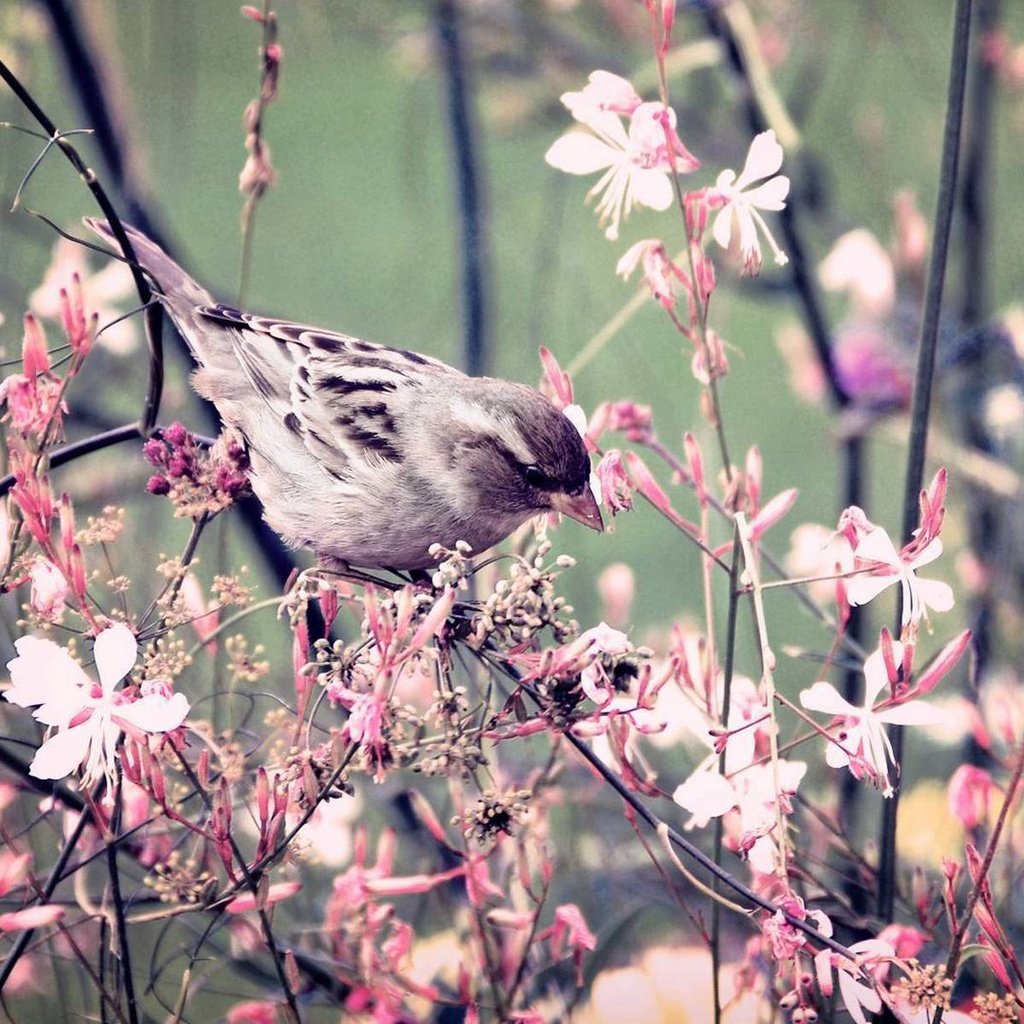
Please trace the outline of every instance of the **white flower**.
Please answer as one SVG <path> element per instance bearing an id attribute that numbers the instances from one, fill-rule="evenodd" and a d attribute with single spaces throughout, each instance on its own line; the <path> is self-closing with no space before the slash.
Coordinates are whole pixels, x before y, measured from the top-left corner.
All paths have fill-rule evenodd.
<path id="1" fill-rule="evenodd" d="M 586 652 L 589 662 L 581 671 L 581 685 L 584 692 L 592 701 L 601 706 L 608 705 L 613 695 L 613 687 L 601 660 L 604 655 L 613 656 L 626 653 L 632 648 L 625 633 L 611 628 L 606 623 L 602 622 L 581 634 L 577 642 Z"/>
<path id="2" fill-rule="evenodd" d="M 925 607 L 938 611 L 947 611 L 953 607 L 954 597 L 951 587 L 942 581 L 919 579 L 915 570 L 937 559 L 943 550 L 940 538 L 935 538 L 913 557 L 906 558 L 898 552 L 886 531 L 880 527 L 874 527 L 862 536 L 856 545 L 855 553 L 858 563 L 879 563 L 883 567 L 871 575 L 865 574 L 850 579 L 847 584 L 847 599 L 851 605 L 864 605 L 893 584 L 900 583 L 903 598 L 902 623 L 904 627 L 912 623 L 916 625 L 925 615 Z"/>
<path id="3" fill-rule="evenodd" d="M 892 311 L 895 301 L 895 270 L 891 258 L 872 233 L 864 229 L 855 229 L 841 236 L 819 267 L 819 279 L 823 287 L 830 291 L 849 291 L 855 311 L 873 319 L 887 317 Z"/>
<path id="4" fill-rule="evenodd" d="M 41 779 L 60 779 L 82 766 L 84 785 L 90 785 L 105 776 L 112 785 L 117 745 L 123 729 L 153 733 L 171 731 L 182 724 L 190 708 L 185 696 L 179 693 L 169 697 L 155 691 L 128 702 L 114 687 L 131 671 L 137 656 L 137 643 L 129 628 L 119 623 L 104 629 L 95 639 L 94 654 L 99 683 L 92 681 L 67 651 L 51 641 L 30 636 L 15 641 L 18 656 L 7 664 L 13 685 L 3 694 L 9 702 L 22 707 L 35 707 L 34 718 L 56 731 L 41 745 L 30 766 L 30 774 Z"/>
<path id="5" fill-rule="evenodd" d="M 641 103 L 631 111 L 628 133 L 619 114 L 595 102 L 567 103 L 574 117 L 588 130 L 573 129 L 557 140 L 547 151 L 545 159 L 548 164 L 567 173 L 582 175 L 605 172 L 588 194 L 588 198 L 600 197 L 595 208 L 601 224 L 607 223 L 606 238 L 617 239 L 620 221 L 630 213 L 635 204 L 661 211 L 667 209 L 674 200 L 670 172 L 694 171 L 700 164 L 685 147 L 676 132 L 675 113 L 658 102 Z"/>
<path id="6" fill-rule="evenodd" d="M 931 725 L 943 721 L 943 713 L 931 705 L 919 700 L 910 700 L 875 710 L 874 706 L 883 690 L 889 686 L 883 651 L 879 648 L 864 663 L 865 693 L 863 705 L 859 707 L 852 705 L 829 683 L 820 681 L 800 693 L 800 703 L 806 709 L 843 718 L 843 726 L 826 745 L 826 763 L 835 768 L 849 767 L 857 778 L 867 775 L 882 791 L 883 796 L 890 797 L 894 791 L 889 775 L 889 763 L 895 764 L 895 757 L 885 729 L 886 724 L 907 725 Z M 892 658 L 897 665 L 903 660 L 903 643 L 892 642 Z"/>
<path id="7" fill-rule="evenodd" d="M 63 613 L 68 590 L 66 579 L 57 566 L 41 555 L 36 560 L 30 573 L 31 586 L 30 595 L 30 606 L 35 612 L 48 621 L 57 621 Z"/>
<path id="8" fill-rule="evenodd" d="M 600 111 L 608 111 L 629 116 L 643 102 L 630 82 L 625 78 L 603 70 L 596 70 L 589 75 L 588 84 L 580 91 L 566 92 L 560 98 L 563 104 L 577 120 L 585 123 L 590 114 Z"/>
<path id="9" fill-rule="evenodd" d="M 738 231 L 738 245 L 746 274 L 757 274 L 762 264 L 762 255 L 758 237 L 758 227 L 773 252 L 777 265 L 785 265 L 789 259 L 775 242 L 759 210 L 779 211 L 784 208 L 790 185 L 789 177 L 775 174 L 782 165 L 783 151 L 775 137 L 774 131 L 769 130 L 756 136 L 750 146 L 744 167 L 738 178 L 733 170 L 725 170 L 719 175 L 713 190 L 725 203 L 713 222 L 712 235 L 722 248 L 728 249 L 732 243 L 734 223 Z M 749 188 L 757 180 L 763 183 Z"/>
<path id="10" fill-rule="evenodd" d="M 836 970 L 841 999 L 848 1013 L 857 1024 L 867 1024 L 867 1018 L 864 1012 L 876 1013 L 881 1009 L 882 1001 L 874 985 L 864 983 L 871 980 L 867 970 L 895 957 L 895 949 L 887 942 L 877 939 L 867 939 L 849 946 L 851 952 L 857 955 L 855 962 L 840 956 L 828 949 L 821 950 L 813 959 L 820 990 L 828 998 L 833 992 L 832 969 Z"/>

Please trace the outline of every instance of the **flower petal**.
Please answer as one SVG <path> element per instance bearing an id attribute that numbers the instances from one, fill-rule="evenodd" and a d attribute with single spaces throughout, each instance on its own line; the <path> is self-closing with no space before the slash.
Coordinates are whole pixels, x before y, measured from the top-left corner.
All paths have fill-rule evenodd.
<path id="1" fill-rule="evenodd" d="M 913 560 L 910 564 L 911 568 L 918 569 L 940 557 L 943 551 L 943 547 L 941 539 L 937 537 L 932 539 L 918 555 Z"/>
<path id="2" fill-rule="evenodd" d="M 948 722 L 949 718 L 948 714 L 940 708 L 926 702 L 918 700 L 914 700 L 906 703 L 882 710 L 876 713 L 875 717 L 880 721 L 891 724 L 904 725 L 929 725 L 942 724 Z"/>
<path id="3" fill-rule="evenodd" d="M 856 707 L 847 701 L 832 684 L 822 681 L 818 681 L 810 688 L 802 691 L 799 696 L 801 705 L 806 709 L 836 716 L 858 716 L 862 713 L 862 709 Z"/>
<path id="4" fill-rule="evenodd" d="M 119 719 L 145 732 L 153 733 L 170 731 L 181 725 L 190 710 L 190 705 L 184 694 L 176 693 L 169 699 L 158 694 L 150 694 L 130 704 L 119 705 L 112 710 L 113 717 Z"/>
<path id="5" fill-rule="evenodd" d="M 783 159 L 783 149 L 777 141 L 773 129 L 757 134 L 751 143 L 743 169 L 735 184 L 736 190 L 742 190 L 752 182 L 769 177 L 780 170 Z"/>
<path id="6" fill-rule="evenodd" d="M 921 599 L 930 609 L 940 612 L 949 611 L 954 606 L 955 600 L 954 593 L 951 587 L 943 581 L 917 578 L 917 590 Z"/>
<path id="7" fill-rule="evenodd" d="M 591 174 L 609 167 L 621 160 L 623 154 L 589 132 L 573 130 L 567 133 L 554 142 L 545 155 L 545 161 L 551 166 L 568 173 L 579 175 Z"/>
<path id="8" fill-rule="evenodd" d="M 731 783 L 716 771 L 707 771 L 697 770 L 687 780 L 676 788 L 672 798 L 681 807 L 693 814 L 692 825 L 699 828 L 706 826 L 710 819 L 724 814 L 737 804 L 735 789 Z"/>
<path id="9" fill-rule="evenodd" d="M 826 746 L 825 758 L 826 762 L 830 767 L 837 768 L 845 768 L 849 766 L 850 762 L 850 758 L 846 751 L 835 742 L 829 741 Z"/>
<path id="10" fill-rule="evenodd" d="M 844 1004 L 852 1019 L 859 1024 L 867 1024 L 867 1019 L 862 1008 L 867 1008 L 870 1012 L 875 1013 L 881 1009 L 881 998 L 874 989 L 857 981 L 848 973 L 840 968 L 838 972 L 838 979 L 840 994 Z"/>
<path id="11" fill-rule="evenodd" d="M 658 211 L 667 210 L 672 203 L 674 195 L 672 186 L 668 175 L 663 171 L 655 169 L 633 169 L 630 178 L 634 202 Z"/>
<path id="12" fill-rule="evenodd" d="M 881 562 L 891 566 L 895 569 L 902 569 L 902 563 L 893 542 L 884 528 L 880 527 L 875 527 L 863 535 L 857 544 L 855 551 L 857 557 L 864 560 Z"/>
<path id="13" fill-rule="evenodd" d="M 67 720 L 82 707 L 82 688 L 89 684 L 89 679 L 79 664 L 61 647 L 49 640 L 26 636 L 14 641 L 18 656 L 7 663 L 12 685 L 3 695 L 8 701 L 22 707 L 30 707 L 42 704 L 52 704 L 69 708 Z"/>
<path id="14" fill-rule="evenodd" d="M 712 224 L 712 235 L 718 245 L 724 250 L 728 250 L 731 244 L 733 220 L 733 205 L 727 205 L 716 214 Z"/>
<path id="15" fill-rule="evenodd" d="M 896 573 L 885 575 L 875 576 L 863 575 L 848 579 L 846 586 L 846 594 L 848 603 L 853 606 L 860 606 L 868 603 L 892 585 L 900 581 L 901 577 Z"/>
<path id="16" fill-rule="evenodd" d="M 105 694 L 111 693 L 118 682 L 128 675 L 136 661 L 138 648 L 135 636 L 124 623 L 116 623 L 101 632 L 96 638 L 94 645 L 94 655 L 99 676 Z"/>
<path id="17" fill-rule="evenodd" d="M 81 725 L 62 730 L 43 743 L 36 753 L 29 770 L 31 775 L 39 779 L 54 780 L 64 778 L 76 770 L 86 757 L 93 731 L 90 721 Z"/>
<path id="18" fill-rule="evenodd" d="M 783 209 L 790 189 L 790 181 L 788 177 L 779 175 L 759 186 L 744 192 L 743 201 L 748 205 L 763 210 L 778 211 Z"/>

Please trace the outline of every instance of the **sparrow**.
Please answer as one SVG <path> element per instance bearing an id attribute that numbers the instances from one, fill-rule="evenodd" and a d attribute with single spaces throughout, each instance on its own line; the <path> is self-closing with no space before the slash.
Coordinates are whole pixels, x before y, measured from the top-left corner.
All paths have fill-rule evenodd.
<path id="1" fill-rule="evenodd" d="M 215 405 L 224 424 L 240 436 L 249 456 L 251 488 L 262 504 L 266 521 L 290 546 L 311 548 L 322 566 L 421 570 L 434 565 L 430 550 L 435 543 L 451 549 L 462 540 L 478 555 L 502 540 L 529 518 L 554 510 L 600 532 L 604 526 L 591 482 L 591 461 L 578 427 L 545 396 L 529 386 L 490 377 L 471 377 L 438 359 L 319 328 L 246 312 L 217 301 L 141 231 L 126 225 L 137 262 L 152 280 L 155 292 L 199 365 L 192 378 L 195 390 Z M 86 220 L 87 226 L 112 244 L 115 239 L 106 221 Z"/>

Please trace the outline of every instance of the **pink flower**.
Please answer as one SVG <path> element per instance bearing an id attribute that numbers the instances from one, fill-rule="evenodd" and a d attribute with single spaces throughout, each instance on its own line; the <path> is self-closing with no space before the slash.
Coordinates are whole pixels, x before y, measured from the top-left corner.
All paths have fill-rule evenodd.
<path id="1" fill-rule="evenodd" d="M 632 485 L 623 465 L 621 452 L 617 449 L 612 449 L 606 452 L 598 466 L 596 473 L 602 501 L 614 516 L 620 512 L 631 510 L 633 506 Z"/>
<path id="2" fill-rule="evenodd" d="M 585 129 L 572 129 L 553 144 L 544 156 L 548 164 L 567 173 L 582 175 L 604 172 L 587 197 L 599 197 L 596 207 L 600 224 L 607 225 L 606 238 L 617 239 L 621 221 L 637 205 L 659 210 L 666 210 L 674 200 L 670 173 L 694 171 L 700 164 L 685 147 L 676 132 L 675 112 L 660 103 L 641 103 L 634 106 L 621 85 L 610 86 L 606 83 L 590 92 L 566 93 L 562 100 Z M 618 111 L 625 113 L 630 106 L 628 131 Z"/>
<path id="3" fill-rule="evenodd" d="M 62 572 L 46 558 L 40 557 L 36 559 L 30 574 L 31 586 L 29 603 L 33 611 L 44 619 L 51 622 L 58 620 L 64 611 L 68 588 L 67 582 Z"/>
<path id="4" fill-rule="evenodd" d="M 852 705 L 829 683 L 820 681 L 800 693 L 800 704 L 808 710 L 828 714 L 841 719 L 841 726 L 826 745 L 826 763 L 835 768 L 848 767 L 858 779 L 866 777 L 889 798 L 894 791 L 889 774 L 890 763 L 898 768 L 885 728 L 887 724 L 910 725 L 930 725 L 942 721 L 943 715 L 939 710 L 921 700 L 908 700 L 898 703 L 890 698 L 875 705 L 882 691 L 890 687 L 883 648 L 879 648 L 864 663 L 865 690 L 864 703 L 859 707 Z M 902 663 L 904 648 L 902 643 L 892 642 L 892 661 L 898 665 Z"/>
<path id="5" fill-rule="evenodd" d="M 975 766 L 965 764 L 958 767 L 950 779 L 948 786 L 948 799 L 950 812 L 966 828 L 972 830 L 987 821 L 992 797 L 997 788 L 989 772 Z"/>
<path id="6" fill-rule="evenodd" d="M 686 827 L 705 827 L 712 818 L 722 816 L 734 809 L 738 811 L 738 835 L 734 844 L 755 871 L 762 874 L 771 874 L 778 867 L 777 838 L 773 840 L 779 802 L 788 808 L 790 799 L 796 792 L 807 770 L 806 762 L 779 760 L 780 793 L 775 787 L 775 772 L 771 763 L 752 765 L 726 778 L 715 768 L 697 771 L 673 792 L 673 800 L 692 815 Z"/>
<path id="7" fill-rule="evenodd" d="M 822 993 L 827 998 L 833 994 L 832 970 L 836 971 L 841 999 L 852 1019 L 859 1024 L 867 1024 L 866 1010 L 875 1014 L 881 1009 L 882 1001 L 874 986 L 864 982 L 869 979 L 865 969 L 894 956 L 895 952 L 889 944 L 878 939 L 868 939 L 851 945 L 849 950 L 857 955 L 856 963 L 827 949 L 821 951 L 814 958 L 817 980 Z"/>
<path id="8" fill-rule="evenodd" d="M 45 334 L 39 321 L 30 313 L 24 316 L 24 330 L 22 352 L 23 373 L 9 375 L 0 384 L 0 401 L 7 406 L 6 416 L 21 436 L 41 439 L 47 431 L 59 433 L 62 426 L 62 416 L 68 409 L 62 397 L 64 383 L 52 372 Z"/>
<path id="9" fill-rule="evenodd" d="M 614 563 L 602 570 L 597 580 L 597 588 L 602 601 L 604 618 L 616 627 L 623 625 L 628 621 L 635 593 L 635 576 L 631 567 L 625 563 Z"/>
<path id="10" fill-rule="evenodd" d="M 800 897 L 790 893 L 778 902 L 779 909 L 772 915 L 765 917 L 761 923 L 762 933 L 771 946 L 773 958 L 777 961 L 792 959 L 804 948 L 810 937 L 803 931 L 794 926 L 787 918 L 786 914 L 795 919 L 808 922 L 821 934 L 831 938 L 833 930 L 832 923 L 823 912 L 815 910 L 808 911 Z"/>
<path id="11" fill-rule="evenodd" d="M 592 951 L 596 948 L 597 940 L 588 927 L 578 906 L 574 904 L 563 904 L 556 909 L 554 922 L 552 926 L 538 936 L 539 942 L 549 938 L 553 957 L 560 958 L 564 951 L 571 951 L 577 968 L 578 984 L 582 984 L 582 956 L 585 951 Z"/>
<path id="12" fill-rule="evenodd" d="M 30 929 L 36 929 L 61 920 L 66 912 L 64 908 L 53 904 L 43 904 L 29 907 L 19 911 L 0 914 L 0 932 L 24 931 Z"/>
<path id="13" fill-rule="evenodd" d="M 0 897 L 5 896 L 15 888 L 21 884 L 26 875 L 33 856 L 29 853 L 15 854 L 6 849 L 0 851 Z"/>
<path id="14" fill-rule="evenodd" d="M 873 409 L 899 409 L 908 408 L 913 386 L 911 353 L 886 325 L 870 320 L 857 320 L 841 325 L 837 331 L 833 352 L 837 377 L 844 390 L 860 405 Z"/>
<path id="15" fill-rule="evenodd" d="M 743 170 L 738 177 L 733 170 L 724 170 L 718 177 L 708 200 L 723 206 L 716 215 L 712 227 L 713 237 L 723 249 L 729 249 L 734 240 L 734 230 L 745 274 L 758 274 L 762 264 L 762 255 L 758 235 L 758 227 L 771 249 L 778 265 L 787 264 L 788 258 L 775 242 L 759 210 L 779 211 L 784 208 L 790 185 L 788 177 L 776 174 L 782 165 L 783 152 L 775 137 L 774 131 L 770 130 L 756 136 L 750 146 Z M 750 188 L 758 180 L 761 184 Z"/>
<path id="16" fill-rule="evenodd" d="M 587 85 L 580 91 L 564 93 L 560 98 L 562 103 L 573 115 L 576 119 L 584 123 L 595 113 L 608 112 L 629 116 L 643 102 L 630 82 L 623 77 L 599 69 L 590 74 Z"/>
<path id="17" fill-rule="evenodd" d="M 629 652 L 632 648 L 625 633 L 611 628 L 605 622 L 584 631 L 573 646 L 579 645 L 586 652 L 589 662 L 581 671 L 581 685 L 584 693 L 599 706 L 609 703 L 614 692 L 612 685 L 602 662 L 603 656 L 613 656 Z"/>
<path id="18" fill-rule="evenodd" d="M 265 892 L 255 894 L 247 892 L 232 899 L 224 908 L 227 913 L 234 914 L 240 914 L 259 908 L 264 908 L 290 898 L 302 889 L 302 883 L 295 881 L 272 884 Z"/>
<path id="19" fill-rule="evenodd" d="M 952 609 L 954 602 L 953 591 L 949 585 L 941 581 L 918 579 L 917 570 L 938 558 L 943 550 L 941 541 L 936 536 L 920 550 L 914 540 L 901 551 L 897 551 L 887 532 L 882 527 L 873 527 L 861 535 L 854 550 L 857 568 L 870 568 L 871 572 L 851 578 L 847 583 L 847 597 L 850 604 L 856 606 L 868 603 L 893 584 L 900 584 L 903 599 L 902 620 L 904 628 L 911 626 L 916 627 L 925 614 L 926 607 L 940 612 Z"/>
<path id="20" fill-rule="evenodd" d="M 590 434 L 596 438 L 605 430 L 622 431 L 628 440 L 642 444 L 649 442 L 654 436 L 651 407 L 628 400 L 615 402 L 605 402 L 595 410 L 590 427 Z"/>
<path id="21" fill-rule="evenodd" d="M 872 233 L 864 229 L 855 229 L 841 236 L 819 267 L 819 280 L 827 291 L 848 291 L 855 312 L 873 319 L 887 317 L 892 311 L 895 301 L 895 273 L 891 258 Z"/>
<path id="22" fill-rule="evenodd" d="M 134 289 L 130 271 L 120 260 L 111 260 L 103 270 L 91 274 L 86 261 L 86 248 L 62 237 L 55 243 L 51 260 L 41 284 L 29 297 L 29 308 L 44 319 L 63 319 L 67 293 L 78 290 L 77 301 L 80 306 L 93 310 L 101 326 L 116 320 L 122 314 L 118 304 L 132 296 Z M 126 354 L 137 346 L 139 334 L 136 319 L 130 318 L 112 324 L 98 336 L 98 340 L 115 353 Z"/>
<path id="23" fill-rule="evenodd" d="M 119 623 L 104 629 L 96 638 L 93 651 L 100 683 L 93 682 L 68 652 L 51 641 L 30 636 L 14 641 L 18 656 L 8 663 L 12 684 L 3 696 L 14 705 L 36 708 L 32 716 L 54 731 L 38 750 L 30 766 L 30 774 L 41 779 L 61 779 L 81 766 L 84 785 L 89 786 L 105 776 L 112 788 L 116 753 L 121 732 L 126 729 L 144 733 L 161 733 L 180 727 L 190 708 L 183 694 L 168 696 L 154 692 L 133 701 L 121 692 L 115 692 L 116 684 L 131 671 L 137 656 L 136 639 L 126 625 Z"/>
<path id="24" fill-rule="evenodd" d="M 808 583 L 808 589 L 817 600 L 827 600 L 835 595 L 838 579 L 832 578 L 853 570 L 853 554 L 845 537 L 840 533 L 818 524 L 806 523 L 794 529 L 790 537 L 790 549 L 785 558 L 785 567 L 790 574 L 797 577 L 823 577 Z"/>
<path id="25" fill-rule="evenodd" d="M 639 264 L 642 268 L 643 277 L 653 296 L 665 309 L 674 309 L 676 302 L 672 287 L 672 279 L 683 282 L 689 292 L 693 289 L 686 274 L 670 259 L 662 241 L 655 239 L 643 239 L 632 246 L 625 252 L 616 265 L 616 274 L 627 281 Z"/>
<path id="26" fill-rule="evenodd" d="M 279 1020 L 276 1003 L 257 999 L 236 1004 L 225 1016 L 226 1024 L 278 1024 Z"/>

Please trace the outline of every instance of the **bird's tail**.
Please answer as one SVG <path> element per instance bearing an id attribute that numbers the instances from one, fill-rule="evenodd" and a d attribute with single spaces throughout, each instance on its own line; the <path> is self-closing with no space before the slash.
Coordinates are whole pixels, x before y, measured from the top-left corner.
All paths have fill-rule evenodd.
<path id="1" fill-rule="evenodd" d="M 132 225 L 124 224 L 125 230 L 133 248 L 135 261 L 145 270 L 153 285 L 155 292 L 184 338 L 197 361 L 203 365 L 215 365 L 226 360 L 230 366 L 234 363 L 229 346 L 218 345 L 216 350 L 211 347 L 219 340 L 197 314 L 197 307 L 213 305 L 215 301 L 212 295 L 180 267 L 161 247 Z M 115 248 L 119 248 L 108 221 L 86 217 L 84 224 Z"/>

